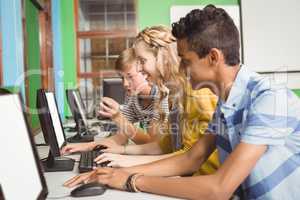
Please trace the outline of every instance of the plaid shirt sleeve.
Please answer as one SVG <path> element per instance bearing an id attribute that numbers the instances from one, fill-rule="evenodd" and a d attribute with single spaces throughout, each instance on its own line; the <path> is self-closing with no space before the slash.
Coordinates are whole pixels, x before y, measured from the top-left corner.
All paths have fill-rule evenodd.
<path id="1" fill-rule="evenodd" d="M 252 144 L 279 145 L 283 145 L 285 142 L 285 138 L 294 131 L 299 121 L 296 117 L 291 116 L 288 109 L 289 105 L 286 89 L 280 89 L 275 92 L 271 90 L 264 91 L 260 94 L 252 99 L 251 98 L 251 102 L 246 119 L 246 126 L 244 130 L 241 134 L 241 141 Z"/>

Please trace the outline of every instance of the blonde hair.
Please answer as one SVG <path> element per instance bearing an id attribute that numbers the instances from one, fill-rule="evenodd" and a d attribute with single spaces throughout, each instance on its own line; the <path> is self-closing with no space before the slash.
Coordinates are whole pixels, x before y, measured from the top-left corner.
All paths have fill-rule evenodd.
<path id="1" fill-rule="evenodd" d="M 161 26 L 155 26 L 148 28 L 146 28 L 139 33 L 134 44 L 134 46 L 140 42 L 144 42 L 146 50 L 152 52 L 156 58 L 156 64 L 155 68 L 157 72 L 158 76 L 156 79 L 156 83 L 159 89 L 160 93 L 160 103 L 163 98 L 169 93 L 169 105 L 172 109 L 175 106 L 181 106 L 180 102 L 180 98 L 175 97 L 179 90 L 184 91 L 185 82 L 184 78 L 179 71 L 179 58 L 177 52 L 176 38 L 171 34 L 171 29 L 165 26 L 159 25 Z M 165 84 L 171 84 L 167 88 Z M 162 120 L 165 117 L 161 116 Z"/>
<path id="2" fill-rule="evenodd" d="M 130 48 L 123 50 L 117 59 L 115 63 L 115 69 L 121 71 L 127 70 L 132 65 L 135 60 L 136 62 L 136 56 L 133 48 Z"/>

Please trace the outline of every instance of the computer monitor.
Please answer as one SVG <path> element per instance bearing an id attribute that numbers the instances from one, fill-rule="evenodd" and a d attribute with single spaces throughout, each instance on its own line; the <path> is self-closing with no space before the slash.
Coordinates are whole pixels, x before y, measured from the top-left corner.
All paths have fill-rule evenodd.
<path id="1" fill-rule="evenodd" d="M 42 89 L 37 91 L 37 107 L 39 110 L 38 114 L 43 134 L 45 138 L 48 138 L 48 142 L 50 147 L 48 156 L 46 160 L 42 162 L 45 172 L 62 171 L 72 171 L 74 166 L 74 160 L 70 159 L 69 160 L 55 159 L 55 157 L 61 156 L 60 152 L 61 148 L 66 145 L 66 137 L 63 128 L 60 116 L 58 111 L 57 104 L 55 97 L 53 92 L 49 92 Z"/>
<path id="2" fill-rule="evenodd" d="M 73 116 L 76 124 L 76 128 L 78 128 L 80 126 L 89 127 L 89 124 L 86 115 L 86 111 L 83 104 L 80 94 L 78 90 L 79 89 L 68 89 L 67 91 L 66 89 L 66 94 L 68 103 Z"/>
<path id="3" fill-rule="evenodd" d="M 113 99 L 119 103 L 120 104 L 124 104 L 125 100 L 125 90 L 123 86 L 123 82 L 121 78 L 105 78 L 102 83 L 103 85 L 103 91 L 102 96 L 105 97 L 109 97 Z"/>
<path id="4" fill-rule="evenodd" d="M 21 97 L 17 94 L 0 95 L 0 120 L 1 124 L 0 145 L 0 155 L 1 159 L 0 172 L 0 176 L 2 191 L 0 195 L 0 199 L 22 199 L 45 199 L 47 195 L 48 191 L 47 187 L 41 168 L 38 155 L 33 141 L 32 134 L 30 130 L 24 113 L 23 113 Z"/>
<path id="5" fill-rule="evenodd" d="M 67 89 L 66 92 L 68 103 L 76 124 L 75 130 L 78 131 L 76 135 L 70 138 L 68 138 L 68 142 L 72 143 L 85 142 L 89 142 L 94 141 L 94 136 L 98 134 L 98 132 L 91 130 L 86 116 L 86 112 L 79 92 L 77 89 Z"/>
<path id="6" fill-rule="evenodd" d="M 45 91 L 41 89 L 39 90 L 37 90 L 36 107 L 38 109 L 38 113 L 42 113 L 47 112 L 48 108 L 46 106 L 46 101 L 44 93 Z M 51 119 L 47 119 L 47 115 L 40 115 L 39 117 L 40 123 L 41 125 L 44 124 L 48 123 L 50 120 Z M 41 126 L 42 129 L 42 132 L 44 137 L 45 143 L 49 145 L 48 133 L 47 135 L 46 133 L 46 129 L 44 132 L 43 129 L 44 126 Z"/>

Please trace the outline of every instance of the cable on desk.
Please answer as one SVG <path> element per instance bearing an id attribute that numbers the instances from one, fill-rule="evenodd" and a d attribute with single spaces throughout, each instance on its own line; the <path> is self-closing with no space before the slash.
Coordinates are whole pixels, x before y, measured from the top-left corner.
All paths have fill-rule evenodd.
<path id="1" fill-rule="evenodd" d="M 57 197 L 47 197 L 47 199 L 62 199 L 68 197 L 70 197 L 69 193 L 68 195 L 61 196 Z"/>

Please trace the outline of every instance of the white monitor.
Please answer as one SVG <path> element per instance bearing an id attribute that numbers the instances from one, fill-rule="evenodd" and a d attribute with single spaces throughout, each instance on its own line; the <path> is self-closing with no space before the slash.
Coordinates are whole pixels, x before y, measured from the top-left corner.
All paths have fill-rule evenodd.
<path id="1" fill-rule="evenodd" d="M 32 136 L 29 130 L 23 113 L 22 106 L 19 95 L 15 94 L 6 95 L 0 96 L 0 122 L 1 126 L 0 141 L 0 158 L 1 156 L 0 175 L 1 185 L 4 196 L 7 200 L 14 199 L 44 199 L 47 194 L 47 187 L 39 164 L 39 160 L 33 141 Z"/>
<path id="2" fill-rule="evenodd" d="M 52 122 L 53 127 L 55 132 L 56 137 L 59 148 L 60 148 L 64 145 L 65 141 L 64 131 L 62 126 L 57 107 L 54 94 L 51 92 L 46 92 L 46 97 L 50 114 Z"/>

